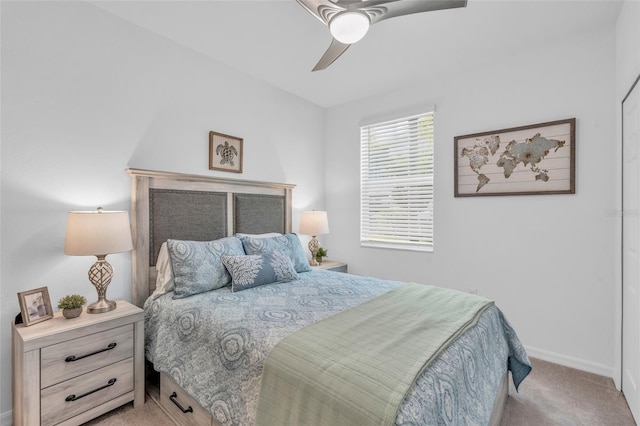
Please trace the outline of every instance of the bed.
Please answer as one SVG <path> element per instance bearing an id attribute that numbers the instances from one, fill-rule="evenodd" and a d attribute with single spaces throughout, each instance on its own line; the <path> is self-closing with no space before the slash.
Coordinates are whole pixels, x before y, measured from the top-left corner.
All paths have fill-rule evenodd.
<path id="1" fill-rule="evenodd" d="M 132 184 L 132 225 L 135 237 L 132 261 L 133 302 L 145 308 L 145 350 L 150 372 L 159 374 L 159 392 L 149 392 L 177 424 L 245 425 L 274 423 L 264 412 L 277 405 L 276 392 L 283 385 L 278 381 L 285 373 L 275 369 L 278 350 L 287 343 L 302 347 L 302 341 L 294 338 L 333 320 L 335 325 L 359 308 L 410 288 L 421 291 L 428 287 L 309 268 L 299 271 L 293 280 L 234 292 L 227 286 L 175 299 L 174 292 L 153 296 L 157 278 L 156 265 L 162 244 L 168 240 L 187 241 L 210 241 L 233 238 L 237 235 L 272 233 L 291 235 L 291 205 L 293 185 L 224 179 L 193 175 L 128 169 Z M 499 424 L 508 392 L 507 377 L 510 369 L 516 386 L 531 370 L 526 354 L 516 335 L 497 307 L 487 302 L 459 335 L 433 354 L 427 368 L 420 370 L 386 424 Z M 296 355 L 305 363 L 316 350 Z M 286 401 L 295 401 L 298 394 L 285 394 Z M 304 378 L 315 386 L 321 381 L 316 378 Z M 350 424 L 371 424 L 363 418 Z M 306 406 L 294 415 L 313 410 Z M 411 343 L 401 352 L 410 351 Z M 259 390 L 266 385 L 269 392 Z M 444 290 L 434 287 L 436 293 Z"/>

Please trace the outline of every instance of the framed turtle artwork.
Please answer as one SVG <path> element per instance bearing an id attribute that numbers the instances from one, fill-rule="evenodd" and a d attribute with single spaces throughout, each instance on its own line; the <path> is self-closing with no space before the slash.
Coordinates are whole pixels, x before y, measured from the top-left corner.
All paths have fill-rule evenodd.
<path id="1" fill-rule="evenodd" d="M 238 173 L 242 173 L 243 169 L 243 139 L 236 137 L 212 131 L 209 131 L 209 169 Z"/>
<path id="2" fill-rule="evenodd" d="M 454 137 L 454 196 L 511 195 L 567 194 L 575 194 L 575 134 L 576 118 L 562 120 Z"/>

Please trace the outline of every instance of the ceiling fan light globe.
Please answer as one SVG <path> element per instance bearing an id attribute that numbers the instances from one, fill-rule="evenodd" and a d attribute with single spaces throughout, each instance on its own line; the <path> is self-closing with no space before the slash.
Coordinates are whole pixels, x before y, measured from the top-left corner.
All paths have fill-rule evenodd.
<path id="1" fill-rule="evenodd" d="M 369 18 L 364 14 L 357 12 L 346 12 L 338 15 L 330 21 L 329 26 L 332 36 L 341 43 L 346 44 L 352 44 L 362 39 L 368 31 L 370 24 Z"/>

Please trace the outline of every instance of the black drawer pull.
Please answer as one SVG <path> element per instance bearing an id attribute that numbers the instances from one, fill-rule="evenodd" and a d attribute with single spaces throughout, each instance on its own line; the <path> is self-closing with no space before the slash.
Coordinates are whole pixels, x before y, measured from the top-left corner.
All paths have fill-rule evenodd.
<path id="1" fill-rule="evenodd" d="M 65 362 L 72 362 L 76 361 L 107 351 L 114 349 L 117 345 L 115 342 L 109 344 L 106 348 L 99 350 L 95 352 L 80 356 L 74 356 L 76 355 L 68 356 L 65 360 Z"/>
<path id="2" fill-rule="evenodd" d="M 66 397 L 65 401 L 69 402 L 78 400 L 84 397 L 101 390 L 114 385 L 115 384 L 117 380 L 116 378 L 111 378 L 106 385 L 100 387 L 83 394 L 79 396 L 77 396 L 74 394 L 70 395 Z"/>
<path id="3" fill-rule="evenodd" d="M 181 413 L 191 413 L 193 412 L 193 408 L 190 406 L 186 409 L 176 400 L 177 396 L 177 394 L 178 393 L 174 392 L 170 395 L 169 399 L 183 412 Z"/>

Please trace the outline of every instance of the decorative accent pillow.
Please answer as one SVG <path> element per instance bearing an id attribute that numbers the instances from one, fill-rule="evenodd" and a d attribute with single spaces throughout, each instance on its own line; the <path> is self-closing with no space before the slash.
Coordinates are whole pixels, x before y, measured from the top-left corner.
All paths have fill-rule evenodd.
<path id="1" fill-rule="evenodd" d="M 163 295 L 174 290 L 174 285 L 172 269 L 166 241 L 161 245 L 156 263 L 157 278 L 156 279 L 156 288 L 151 296 L 153 300 Z"/>
<path id="2" fill-rule="evenodd" d="M 222 261 L 232 275 L 232 291 L 236 292 L 259 286 L 268 284 L 286 282 L 295 280 L 299 278 L 289 257 L 284 251 L 276 250 L 260 255 L 230 256 L 223 256 Z"/>
<path id="3" fill-rule="evenodd" d="M 285 235 L 268 238 L 254 238 L 241 235 L 240 239 L 244 247 L 244 251 L 248 255 L 262 254 L 278 250 L 285 252 L 290 258 L 294 266 L 296 272 L 307 272 L 312 270 L 298 237 L 295 233 L 285 234 Z"/>
<path id="4" fill-rule="evenodd" d="M 228 237 L 207 242 L 173 240 L 169 239 L 167 243 L 174 280 L 174 291 L 173 300 L 209 291 L 226 286 L 231 282 L 231 277 L 220 259 L 225 255 L 244 255 L 242 244 L 238 238 L 232 237 Z"/>

